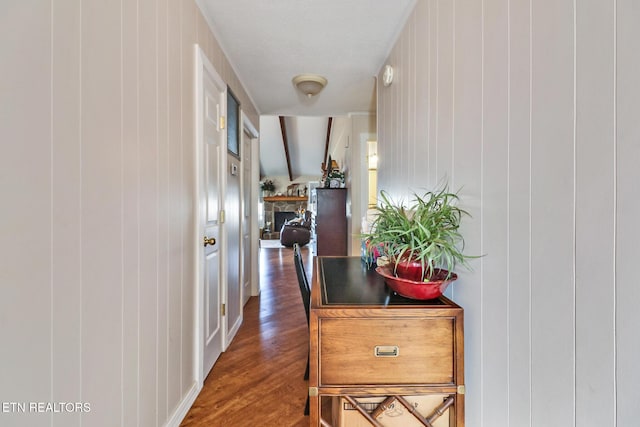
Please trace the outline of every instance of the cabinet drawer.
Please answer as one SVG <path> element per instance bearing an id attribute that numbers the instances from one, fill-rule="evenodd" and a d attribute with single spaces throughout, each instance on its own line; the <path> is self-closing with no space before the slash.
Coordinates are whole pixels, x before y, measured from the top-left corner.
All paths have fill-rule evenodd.
<path id="1" fill-rule="evenodd" d="M 435 384 L 444 385 L 453 384 L 455 369 L 454 362 L 455 322 L 453 318 L 436 317 L 432 318 L 405 318 L 401 319 L 375 318 L 320 318 L 319 348 L 320 352 L 320 385 L 399 384 Z"/>

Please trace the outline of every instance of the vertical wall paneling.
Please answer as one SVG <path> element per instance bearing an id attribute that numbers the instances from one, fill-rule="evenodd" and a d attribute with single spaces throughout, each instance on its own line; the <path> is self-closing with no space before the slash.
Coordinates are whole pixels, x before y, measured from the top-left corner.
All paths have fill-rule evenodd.
<path id="1" fill-rule="evenodd" d="M 193 360 L 194 338 L 191 332 L 194 313 L 192 309 L 188 309 L 190 301 L 194 301 L 195 295 L 193 286 L 195 278 L 193 270 L 195 259 L 195 252 L 193 245 L 195 225 L 194 221 L 196 202 L 193 196 L 195 185 L 195 172 L 192 167 L 195 158 L 194 133 L 194 76 L 195 70 L 193 46 L 196 42 L 196 22 L 197 6 L 192 2 L 181 2 L 181 17 L 181 52 L 182 56 L 181 65 L 182 105 L 182 123 L 181 168 L 182 176 L 180 192 L 192 195 L 189 199 L 183 199 L 181 209 L 179 221 L 185 224 L 182 235 L 182 247 L 189 261 L 184 264 L 182 270 L 182 284 L 181 295 L 182 305 L 181 320 L 182 330 L 181 335 L 182 379 L 192 377 L 194 367 L 183 362 L 187 360 Z M 192 388 L 193 384 L 183 380 L 182 385 L 182 393 L 186 393 Z"/>
<path id="2" fill-rule="evenodd" d="M 427 144 L 428 148 L 427 165 L 427 183 L 431 185 L 437 180 L 436 172 L 437 150 L 437 137 L 438 122 L 437 117 L 438 93 L 438 53 L 439 49 L 438 44 L 438 3 L 434 0 L 428 1 L 428 27 L 429 63 L 428 82 L 429 86 L 428 117 L 429 131 Z M 419 2 L 416 11 L 419 12 L 420 4 L 425 2 Z"/>
<path id="3" fill-rule="evenodd" d="M 81 147 L 82 201 L 82 336 L 82 400 L 93 404 L 91 415 L 95 425 L 110 425 L 109 418 L 120 420 L 122 411 L 121 394 L 122 315 L 121 311 L 122 295 L 121 246 L 122 193 L 120 148 L 121 128 L 121 12 L 119 7 L 114 7 L 99 1 L 82 2 L 81 99 L 82 108 Z M 100 381 L 94 377 L 98 372 Z"/>
<path id="4" fill-rule="evenodd" d="M 6 143 L 0 147 L 0 189 L 4 199 L 0 215 L 0 282 L 6 285 L 0 303 L 0 322 L 3 332 L 0 374 L 0 402 L 79 402 L 89 404 L 90 412 L 14 413 L 0 412 L 0 424 L 16 426 L 52 426 L 177 425 L 195 397 L 194 340 L 194 178 L 193 45 L 199 40 L 225 71 L 223 78 L 231 83 L 247 115 L 257 122 L 257 111 L 248 98 L 193 1 L 147 0 L 113 2 L 68 0 L 41 2 L 10 0 L 3 2 L 3 36 L 0 40 L 0 55 L 3 59 L 2 92 L 5 107 L 0 118 L 0 134 Z"/>
<path id="5" fill-rule="evenodd" d="M 379 187 L 395 194 L 425 183 L 433 188 L 446 174 L 455 189 L 461 188 L 463 207 L 473 215 L 463 223 L 467 254 L 484 254 L 483 258 L 472 261 L 473 271 L 461 271 L 449 294 L 465 308 L 466 426 L 610 425 L 631 425 L 638 419 L 635 385 L 640 379 L 636 356 L 640 351 L 640 339 L 634 326 L 640 319 L 636 305 L 640 298 L 635 279 L 640 204 L 637 192 L 640 152 L 638 60 L 640 8 L 631 0 L 609 2 L 562 0 L 458 0 L 454 2 L 431 1 L 419 2 L 388 58 L 410 84 L 386 88 L 378 83 Z M 424 161 L 427 171 L 419 171 L 396 156 L 396 151 L 414 154 L 414 164 Z M 427 150 L 421 150 L 420 119 L 427 117 Z M 396 140 L 400 127 L 407 128 L 406 140 Z M 416 100 L 405 94 L 415 89 Z M 419 46 L 429 46 L 426 56 Z"/>
<path id="6" fill-rule="evenodd" d="M 637 284 L 637 258 L 640 229 L 638 222 L 640 215 L 640 198 L 638 194 L 640 147 L 640 129 L 638 118 L 640 111 L 640 87 L 638 83 L 640 60 L 638 53 L 640 49 L 640 12 L 638 2 L 631 0 L 617 0 L 615 66 L 617 80 L 615 109 L 617 122 L 616 133 L 616 207 L 615 291 L 616 299 L 615 325 L 616 389 L 617 427 L 632 425 L 638 421 L 639 407 L 637 401 L 637 386 L 640 381 L 640 372 L 636 357 L 640 352 L 640 336 L 636 327 L 640 322 L 640 312 L 637 305 L 640 300 L 640 290 Z"/>
<path id="7" fill-rule="evenodd" d="M 168 24 L 168 108 L 167 133 L 169 140 L 168 155 L 169 163 L 166 173 L 169 179 L 168 190 L 169 203 L 168 218 L 170 224 L 180 223 L 182 211 L 181 192 L 182 166 L 182 140 L 181 136 L 183 123 L 182 112 L 181 57 L 181 3 L 168 1 Z M 168 343 L 167 347 L 168 369 L 168 412 L 172 414 L 180 400 L 183 391 L 181 369 L 183 359 L 181 350 L 182 310 L 182 271 L 185 267 L 182 243 L 183 228 L 171 226 L 166 237 L 170 260 L 167 264 L 168 292 Z"/>
<path id="8" fill-rule="evenodd" d="M 58 269 L 52 277 L 52 217 L 59 204 L 52 205 L 52 144 L 58 143 L 58 139 L 52 140 L 51 130 L 52 126 L 51 71 L 52 25 L 49 5 L 14 1 L 8 6 L 15 15 L 13 19 L 2 18 L 3 36 L 0 40 L 0 55 L 3 59 L 1 88 L 3 107 L 0 116 L 0 193 L 3 199 L 0 214 L 0 282 L 3 286 L 0 301 L 0 327 L 3 332 L 0 372 L 0 402 L 15 402 L 50 399 L 53 390 L 58 395 L 59 389 L 53 388 L 50 370 L 52 364 L 60 360 L 58 349 L 52 347 L 52 333 L 58 334 L 61 323 L 52 326 L 52 317 L 59 313 L 59 307 L 52 305 L 53 288 L 62 278 Z M 0 417 L 7 419 L 7 424 L 17 423 L 26 417 L 22 413 L 0 413 Z M 36 271 L 32 266 L 36 263 L 40 266 Z M 65 318 L 55 318 L 60 322 L 65 322 Z M 55 183 L 55 190 L 59 191 L 59 184 Z"/>
<path id="9" fill-rule="evenodd" d="M 558 425 L 573 425 L 574 389 L 574 280 L 573 276 L 574 226 L 574 188 L 573 59 L 573 12 L 571 0 L 534 1 L 532 16 L 532 122 L 531 187 L 532 215 L 531 219 L 532 309 L 532 425 L 546 423 L 550 415 Z"/>
<path id="10" fill-rule="evenodd" d="M 387 163 L 392 166 L 392 170 L 398 170 L 397 165 L 399 155 L 397 142 L 400 140 L 399 126 L 390 126 L 389 131 L 387 136 L 390 142 L 395 140 L 395 144 L 392 142 L 385 154 Z M 400 117 L 399 107 L 400 108 L 399 96 L 401 85 L 398 81 L 398 84 L 389 86 L 390 89 L 388 99 L 388 110 L 390 115 L 391 113 L 393 123 L 399 123 Z M 400 62 L 391 55 L 391 62 L 396 63 Z M 400 76 L 400 69 L 401 65 L 399 63 L 397 71 Z"/>
<path id="11" fill-rule="evenodd" d="M 196 30 L 196 41 L 203 50 L 208 57 L 214 57 L 211 44 L 209 43 L 208 32 L 208 25 L 204 18 L 201 14 L 197 13 L 195 26 Z"/>
<path id="12" fill-rule="evenodd" d="M 141 186 L 139 178 L 140 151 L 139 124 L 139 69 L 138 4 L 134 1 L 122 2 L 122 85 L 121 89 L 122 103 L 121 133 L 122 181 L 122 264 L 123 279 L 122 290 L 122 385 L 123 392 L 121 425 L 134 425 L 138 423 L 140 401 L 139 397 L 140 383 L 139 369 L 140 359 L 140 330 L 139 307 L 141 302 L 140 281 L 140 255 L 141 245 L 139 232 L 141 221 L 139 206 Z"/>
<path id="13" fill-rule="evenodd" d="M 170 230 L 169 209 L 169 137 L 168 93 L 169 87 L 168 78 L 169 74 L 168 39 L 169 35 L 168 24 L 168 6 L 169 0 L 158 0 L 157 9 L 157 36 L 156 40 L 157 52 L 157 109 L 156 122 L 158 139 L 157 152 L 158 159 L 156 174 L 158 182 L 158 224 L 157 229 L 158 243 L 158 252 L 157 329 L 157 396 L 158 424 L 168 418 L 168 355 L 167 351 L 168 343 L 168 294 L 169 286 L 168 277 L 170 260 L 167 239 Z"/>
<path id="14" fill-rule="evenodd" d="M 401 114 L 400 111 L 400 100 L 402 84 L 399 80 L 398 84 L 389 86 L 388 99 L 389 112 L 392 116 L 393 123 L 396 124 L 389 127 L 389 133 L 387 137 L 391 144 L 385 153 L 386 161 L 391 166 L 393 171 L 399 171 L 398 164 L 401 150 L 398 144 L 401 140 L 400 126 L 399 126 Z M 393 63 L 399 63 L 398 59 L 394 57 L 392 52 L 391 61 Z M 400 78 L 402 65 L 398 64 L 397 72 Z"/>
<path id="15" fill-rule="evenodd" d="M 463 220 L 462 229 L 465 237 L 467 254 L 479 255 L 483 253 L 481 234 L 481 201 L 479 196 L 481 192 L 482 160 L 482 107 L 483 103 L 482 74 L 482 3 L 474 0 L 458 0 L 455 4 L 455 32 L 456 48 L 454 61 L 455 69 L 449 70 L 456 85 L 453 103 L 455 120 L 454 124 L 455 144 L 453 171 L 449 182 L 451 190 L 460 192 L 462 207 L 472 216 Z M 473 271 L 458 270 L 459 280 L 451 288 L 451 295 L 465 307 L 465 350 L 468 360 L 484 360 L 486 356 L 482 345 L 483 331 L 482 325 L 483 317 L 484 288 L 480 275 L 482 271 L 482 260 L 472 260 Z M 470 395 L 479 397 L 483 395 L 481 364 L 465 363 L 465 379 Z M 482 420 L 482 398 L 465 399 L 467 420 Z M 430 182 L 432 186 L 437 185 L 442 176 L 438 176 L 438 180 Z M 437 121 L 439 117 L 432 114 L 432 120 Z"/>
<path id="16" fill-rule="evenodd" d="M 415 76 L 415 53 L 414 49 L 415 27 L 415 15 L 412 15 L 407 21 L 406 34 L 403 45 L 404 54 L 409 60 L 408 66 L 402 68 L 402 78 L 404 85 L 404 89 L 403 93 L 405 97 L 401 105 L 401 109 L 406 109 L 406 111 L 401 112 L 404 122 L 402 126 L 403 132 L 403 139 L 410 140 L 415 140 L 415 84 L 414 80 Z M 402 180 L 406 181 L 410 175 L 415 176 L 414 158 L 413 153 L 414 147 L 411 147 L 407 144 L 403 144 L 401 163 L 405 165 L 405 175 Z"/>
<path id="17" fill-rule="evenodd" d="M 482 259 L 482 284 L 492 284 L 483 288 L 483 303 L 494 308 L 482 311 L 482 326 L 483 348 L 488 350 L 483 355 L 484 362 L 482 367 L 483 425 L 508 426 L 508 412 L 503 410 L 504 402 L 508 401 L 508 372 L 505 368 L 509 362 L 508 345 L 508 272 L 504 267 L 508 262 L 508 229 L 506 221 L 494 221 L 508 212 L 508 8 L 507 0 L 484 0 L 482 32 L 483 51 L 483 80 L 482 173 L 482 253 L 488 255 Z"/>
<path id="18" fill-rule="evenodd" d="M 610 334 L 614 327 L 614 292 L 601 292 L 601 288 L 613 289 L 614 283 L 614 212 L 615 195 L 614 180 L 614 8 L 612 2 L 584 1 L 577 4 L 576 13 L 576 99 L 576 165 L 576 294 L 576 425 L 610 425 L 614 419 L 615 405 L 614 377 L 615 367 L 614 337 Z M 596 312 L 599 319 L 596 323 L 590 321 Z"/>
<path id="19" fill-rule="evenodd" d="M 398 130 L 398 126 L 390 125 L 386 136 L 390 144 L 386 150 L 385 148 L 385 160 L 391 167 L 391 171 L 398 170 L 396 163 L 398 154 L 397 151 L 397 146 L 399 139 Z M 400 84 L 388 86 L 391 90 L 388 92 L 386 104 L 387 110 L 390 116 L 391 116 L 390 121 L 396 125 L 399 121 L 399 111 L 398 93 L 400 89 Z M 401 66 L 396 58 L 394 58 L 392 53 L 391 62 L 398 64 L 398 73 Z"/>
<path id="20" fill-rule="evenodd" d="M 452 72 L 454 61 L 454 20 L 455 2 L 438 0 L 438 81 L 437 128 L 436 165 L 436 178 L 444 182 L 450 180 L 452 175 L 453 125 L 453 109 L 454 105 L 453 96 L 453 89 L 454 77 Z"/>
<path id="21" fill-rule="evenodd" d="M 407 78 L 408 75 L 407 70 L 409 63 L 407 66 L 399 68 L 399 83 L 395 91 L 395 106 L 397 119 L 400 125 L 396 127 L 396 141 L 403 141 L 407 140 L 408 93 L 409 89 Z M 402 171 L 400 176 L 403 181 L 407 178 L 407 168 L 401 168 L 398 166 L 407 164 L 407 148 L 402 144 L 397 144 L 394 153 L 394 163 L 396 170 Z M 399 50 L 399 55 L 406 58 L 406 49 L 409 27 L 407 31 L 401 35 L 398 42 Z M 399 192 L 402 190 L 399 186 L 396 190 Z"/>
<path id="22" fill-rule="evenodd" d="M 377 84 L 381 78 L 380 72 L 376 77 L 376 109 L 377 113 L 379 113 L 386 110 L 384 102 L 385 100 L 381 98 L 382 85 Z M 386 137 L 381 134 L 387 126 L 381 125 L 377 125 L 377 137 L 378 141 Z M 380 168 L 381 156 L 381 150 L 379 146 L 377 150 L 378 158 L 378 169 Z M 376 194 L 380 191 L 376 186 Z"/>
<path id="23" fill-rule="evenodd" d="M 508 219 L 508 260 L 505 267 L 508 273 L 508 308 L 509 312 L 508 325 L 508 406 L 509 426 L 531 426 L 531 398 L 530 375 L 531 371 L 530 324 L 530 295 L 532 284 L 530 278 L 530 155 L 531 148 L 530 133 L 530 52 L 530 0 L 509 0 L 509 27 L 508 120 Z"/>
<path id="24" fill-rule="evenodd" d="M 63 1 L 52 10 L 51 61 L 52 69 L 51 118 L 51 189 L 52 215 L 51 222 L 52 286 L 51 345 L 52 351 L 51 374 L 51 401 L 81 401 L 80 344 L 80 331 L 77 325 L 81 324 L 81 279 L 78 261 L 81 256 L 80 238 L 81 218 L 79 207 L 81 203 L 80 142 L 80 52 L 80 3 L 76 0 Z M 52 426 L 80 426 L 81 413 L 66 413 L 52 417 Z"/>
<path id="25" fill-rule="evenodd" d="M 140 293 L 145 296 L 139 303 L 140 338 L 144 345 L 140 346 L 140 389 L 147 392 L 140 392 L 140 424 L 145 425 L 157 424 L 157 393 L 158 389 L 157 360 L 158 291 L 159 265 L 157 254 L 158 248 L 158 137 L 157 107 L 159 98 L 158 89 L 157 14 L 158 6 L 155 0 L 138 0 L 138 22 L 139 40 L 138 51 L 140 79 L 138 83 L 139 93 L 138 113 L 139 125 L 140 156 L 138 165 L 140 185 L 139 209 L 141 220 L 139 229 L 140 237 Z"/>
<path id="26" fill-rule="evenodd" d="M 414 123 L 415 135 L 414 139 L 416 143 L 412 152 L 412 161 L 415 169 L 412 175 L 416 177 L 417 183 L 417 191 L 424 190 L 428 181 L 428 172 L 429 124 L 429 106 L 430 95 L 429 91 L 430 49 L 428 33 L 429 27 L 423 23 L 429 22 L 430 2 L 417 2 L 414 18 L 414 41 L 415 71 L 411 80 L 412 90 L 415 95 L 414 104 Z"/>

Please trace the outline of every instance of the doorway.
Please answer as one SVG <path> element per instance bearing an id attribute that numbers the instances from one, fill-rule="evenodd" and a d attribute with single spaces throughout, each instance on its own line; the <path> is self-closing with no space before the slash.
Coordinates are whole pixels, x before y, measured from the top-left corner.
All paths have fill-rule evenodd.
<path id="1" fill-rule="evenodd" d="M 195 370 L 197 383 L 202 386 L 205 378 L 222 352 L 229 346 L 243 320 L 243 306 L 248 296 L 259 294 L 258 278 L 257 215 L 257 185 L 258 163 L 251 160 L 258 157 L 258 132 L 239 107 L 235 111 L 236 131 L 240 131 L 242 148 L 239 153 L 232 154 L 228 153 L 229 113 L 228 101 L 229 89 L 197 44 L 195 49 L 196 65 L 195 81 L 196 85 L 196 156 L 195 160 L 197 209 L 195 225 L 196 271 Z"/>
<path id="2" fill-rule="evenodd" d="M 242 222 L 241 227 L 242 231 L 241 260 L 243 282 L 242 286 L 242 305 L 246 304 L 251 296 L 257 296 L 259 292 L 258 259 L 258 243 L 259 239 L 258 218 L 258 193 L 259 163 L 258 159 L 259 153 L 258 138 L 259 134 L 252 122 L 245 114 L 241 112 L 242 132 L 241 145 L 242 167 Z"/>
<path id="3" fill-rule="evenodd" d="M 368 177 L 368 208 L 374 208 L 377 204 L 377 165 L 378 161 L 377 148 L 377 141 L 373 140 L 369 140 L 367 143 L 367 153 L 365 163 L 367 165 Z"/>
<path id="4" fill-rule="evenodd" d="M 196 64 L 196 160 L 196 198 L 199 208 L 197 209 L 194 241 L 196 249 L 196 334 L 196 358 L 197 380 L 200 386 L 225 347 L 223 305 L 225 301 L 222 284 L 224 283 L 222 265 L 223 251 L 221 209 L 221 202 L 224 196 L 221 184 L 221 171 L 225 169 L 226 157 L 222 155 L 226 150 L 226 131 L 223 118 L 226 114 L 226 85 L 204 54 L 200 47 L 196 46 L 195 50 Z"/>

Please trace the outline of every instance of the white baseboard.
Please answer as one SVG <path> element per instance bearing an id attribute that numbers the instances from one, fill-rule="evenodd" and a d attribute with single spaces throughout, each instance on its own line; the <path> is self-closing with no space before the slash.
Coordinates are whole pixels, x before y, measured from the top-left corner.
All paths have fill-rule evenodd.
<path id="1" fill-rule="evenodd" d="M 191 388 L 187 394 L 186 394 L 181 402 L 165 424 L 165 427 L 178 427 L 185 417 L 191 407 L 195 401 L 202 387 L 196 382 L 194 382 Z"/>
<path id="2" fill-rule="evenodd" d="M 227 343 L 227 347 L 225 348 L 225 352 L 227 348 L 228 348 L 239 329 L 243 322 L 243 316 L 240 316 L 236 321 L 235 323 L 229 332 L 226 343 Z"/>

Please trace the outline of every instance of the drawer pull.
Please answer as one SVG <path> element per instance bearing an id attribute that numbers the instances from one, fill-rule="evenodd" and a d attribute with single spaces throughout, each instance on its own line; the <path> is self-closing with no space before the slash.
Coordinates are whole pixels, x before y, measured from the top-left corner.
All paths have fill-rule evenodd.
<path id="1" fill-rule="evenodd" d="M 397 346 L 375 346 L 374 351 L 375 358 L 376 357 L 395 357 L 399 356 L 399 347 Z"/>

